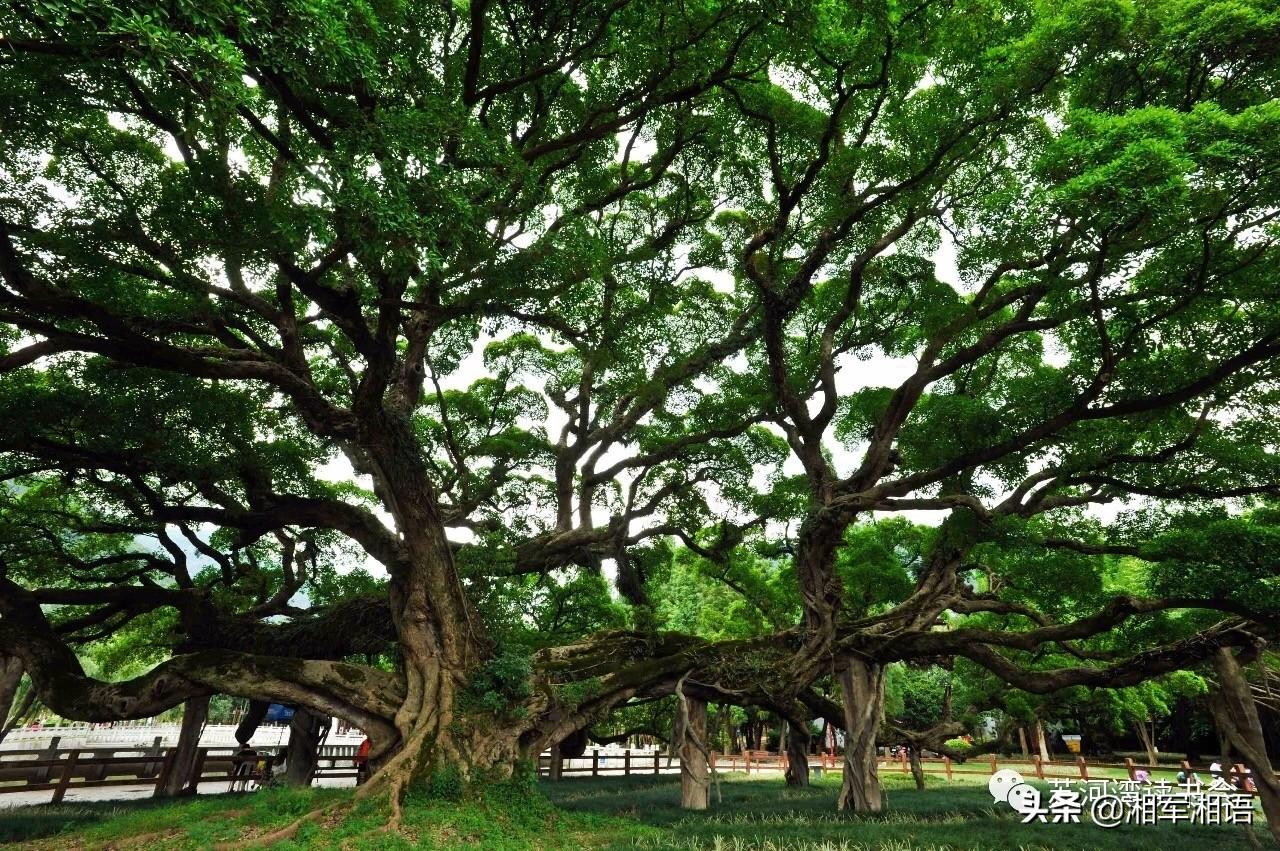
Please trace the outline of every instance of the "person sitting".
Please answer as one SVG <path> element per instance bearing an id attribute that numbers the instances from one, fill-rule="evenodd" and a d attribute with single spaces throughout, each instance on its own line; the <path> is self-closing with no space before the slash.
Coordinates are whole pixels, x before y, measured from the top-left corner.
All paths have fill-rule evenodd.
<path id="1" fill-rule="evenodd" d="M 232 779 L 229 786 L 229 791 L 248 791 L 250 781 L 255 773 L 256 765 L 258 761 L 258 752 L 247 745 L 243 745 L 233 756 Z"/>

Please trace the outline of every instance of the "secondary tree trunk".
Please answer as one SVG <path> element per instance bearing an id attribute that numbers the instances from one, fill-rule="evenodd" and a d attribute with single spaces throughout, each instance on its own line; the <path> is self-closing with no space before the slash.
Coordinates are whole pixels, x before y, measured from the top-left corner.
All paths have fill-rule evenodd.
<path id="1" fill-rule="evenodd" d="M 912 744 L 908 749 L 909 755 L 910 766 L 917 790 L 923 790 L 926 788 L 925 777 L 921 760 L 919 748 Z"/>
<path id="2" fill-rule="evenodd" d="M 8 724 L 16 695 L 23 676 L 23 666 L 19 657 L 0 653 L 0 742 L 9 730 Z"/>
<path id="3" fill-rule="evenodd" d="M 562 779 L 563 775 L 563 759 L 560 742 L 556 742 L 551 747 L 549 753 L 548 779 L 552 781 L 558 781 Z"/>
<path id="4" fill-rule="evenodd" d="M 1021 754 L 1024 757 L 1030 757 L 1030 751 L 1025 726 L 1018 726 L 1018 735 Z"/>
<path id="5" fill-rule="evenodd" d="M 883 799 L 877 768 L 876 737 L 884 712 L 884 668 L 879 664 L 851 656 L 838 675 L 842 690 L 846 737 L 843 784 L 838 800 L 838 809 L 862 812 L 878 812 L 882 809 Z"/>
<path id="6" fill-rule="evenodd" d="M 268 701 L 256 700 L 250 700 L 246 712 L 238 724 L 234 734 L 237 741 L 241 746 L 247 746 L 267 714 L 270 705 Z"/>
<path id="7" fill-rule="evenodd" d="M 155 790 L 154 797 L 174 797 L 194 794 L 194 790 L 190 786 L 200 739 L 207 717 L 210 698 L 206 696 L 193 698 L 185 702 L 178 740 L 165 782 Z"/>
<path id="8" fill-rule="evenodd" d="M 809 783 L 809 773 L 808 756 L 810 748 L 811 736 L 808 724 L 797 724 L 787 720 L 786 734 L 787 754 L 788 759 L 785 780 L 786 785 L 790 787 L 807 787 Z"/>
<path id="9" fill-rule="evenodd" d="M 683 705 L 680 743 L 681 775 L 681 805 L 683 809 L 706 810 L 709 803 L 709 769 L 706 750 L 707 710 L 705 701 L 682 696 L 681 701 Z"/>
<path id="10" fill-rule="evenodd" d="M 1041 760 L 1048 763 L 1052 758 L 1047 745 L 1047 741 L 1043 725 L 1038 718 L 1035 723 L 1035 735 Z"/>
<path id="11" fill-rule="evenodd" d="M 290 723 L 290 732 L 285 780 L 289 785 L 309 786 L 314 775 L 318 760 L 318 750 L 321 733 L 326 720 L 304 708 L 298 707 L 295 711 Z"/>
<path id="12" fill-rule="evenodd" d="M 1134 728 L 1147 756 L 1148 765 L 1155 765 L 1158 761 L 1158 752 L 1150 729 L 1146 720 L 1134 715 L 1132 719 Z"/>
<path id="13" fill-rule="evenodd" d="M 1269 829 L 1276 841 L 1280 845 L 1280 784 L 1266 750 L 1262 727 L 1251 691 L 1237 659 L 1229 648 L 1219 648 L 1212 658 L 1213 666 L 1219 682 L 1218 690 L 1209 692 L 1209 705 L 1218 729 L 1224 732 L 1248 769 L 1256 786 Z"/>

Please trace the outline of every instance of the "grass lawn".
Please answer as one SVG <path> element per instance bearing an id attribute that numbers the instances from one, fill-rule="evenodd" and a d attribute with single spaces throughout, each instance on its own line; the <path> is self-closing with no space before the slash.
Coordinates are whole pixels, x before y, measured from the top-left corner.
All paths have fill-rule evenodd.
<path id="1" fill-rule="evenodd" d="M 807 791 L 786 791 L 777 776 L 729 776 L 722 784 L 722 801 L 703 814 L 679 810 L 677 777 L 582 778 L 541 784 L 546 797 L 513 796 L 509 788 L 500 787 L 483 801 L 465 804 L 413 799 L 406 804 L 402 834 L 392 835 L 380 830 L 387 813 L 365 804 L 340 817 L 305 824 L 292 840 L 273 846 L 282 849 L 315 848 L 388 849 L 414 848 L 553 849 L 707 849 L 711 851 L 922 851 L 926 849 L 1212 849 L 1223 851 L 1253 848 L 1242 826 L 1126 826 L 1106 831 L 1093 825 L 1024 824 L 1004 805 L 994 806 L 981 778 L 966 778 L 947 787 L 943 781 L 921 794 L 910 787 L 910 778 L 887 774 L 887 810 L 874 817 L 846 817 L 833 810 L 839 780 L 829 776 Z M 141 802 L 44 806 L 0 813 L 0 842 L 24 842 L 36 849 L 205 849 L 269 833 L 317 807 L 349 800 L 349 790 L 271 790 L 250 794 L 215 796 L 164 804 Z M 1270 841 L 1261 823 L 1253 829 L 1265 848 Z"/>

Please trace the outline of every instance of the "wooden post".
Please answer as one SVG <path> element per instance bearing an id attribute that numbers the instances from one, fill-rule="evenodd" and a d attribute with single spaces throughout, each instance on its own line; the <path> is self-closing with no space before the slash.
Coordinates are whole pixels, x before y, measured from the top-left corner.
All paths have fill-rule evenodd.
<path id="1" fill-rule="evenodd" d="M 1044 780 L 1044 771 L 1043 762 L 1040 756 L 1037 754 L 1032 756 L 1035 773 L 1038 779 Z"/>
<path id="2" fill-rule="evenodd" d="M 952 780 L 952 759 L 948 756 L 944 756 L 944 766 L 946 777 L 949 784 Z"/>
<path id="3" fill-rule="evenodd" d="M 629 776 L 631 768 L 631 751 L 629 748 L 624 750 L 624 776 Z"/>
<path id="4" fill-rule="evenodd" d="M 653 755 L 653 775 L 660 775 L 660 752 L 655 748 Z"/>
<path id="5" fill-rule="evenodd" d="M 1135 765 L 1133 759 L 1127 756 L 1124 761 L 1127 773 L 1130 780 L 1136 780 Z"/>
<path id="6" fill-rule="evenodd" d="M 105 763 L 97 765 L 90 778 L 87 774 L 85 779 L 102 780 L 106 780 L 110 766 Z M 113 757 L 117 753 L 114 749 L 110 751 L 91 751 L 89 756 L 90 762 L 102 756 Z"/>
<path id="7" fill-rule="evenodd" d="M 72 750 L 63 768 L 63 771 L 53 795 L 51 803 L 58 804 L 62 802 L 71 778 L 73 772 L 76 767 L 80 752 L 77 748 L 76 750 Z"/>
<path id="8" fill-rule="evenodd" d="M 908 759 L 906 749 L 902 748 L 899 753 L 901 766 L 901 771 L 905 774 L 909 772 L 908 763 Z"/>
<path id="9" fill-rule="evenodd" d="M 990 758 L 990 765 L 991 773 L 994 774 L 997 772 L 998 768 L 996 755 L 992 754 Z"/>
<path id="10" fill-rule="evenodd" d="M 1087 763 L 1084 757 L 1082 755 L 1077 757 L 1077 763 L 1081 779 L 1088 780 L 1089 778 Z"/>
<path id="11" fill-rule="evenodd" d="M 592 777 L 599 777 L 599 749 L 597 748 L 592 750 L 591 771 Z"/>
<path id="12" fill-rule="evenodd" d="M 148 779 L 155 777 L 157 773 L 161 757 L 164 752 L 163 743 L 163 736 L 155 736 L 152 746 L 146 755 L 156 760 L 147 763 L 144 775 L 140 775 L 140 780 L 144 777 Z"/>
<path id="13" fill-rule="evenodd" d="M 43 760 L 50 761 L 58 759 L 58 746 L 62 736 L 52 736 L 47 749 L 40 757 Z M 48 783 L 51 776 L 52 767 L 46 767 L 36 772 L 33 776 L 33 782 Z"/>

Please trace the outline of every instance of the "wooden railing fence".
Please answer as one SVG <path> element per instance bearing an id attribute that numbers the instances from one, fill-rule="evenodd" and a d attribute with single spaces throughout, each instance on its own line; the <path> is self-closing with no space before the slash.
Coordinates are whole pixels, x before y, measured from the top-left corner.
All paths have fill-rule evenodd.
<path id="1" fill-rule="evenodd" d="M 1003 768 L 1018 770 L 1025 778 L 1038 780 L 1071 779 L 1085 781 L 1100 779 L 1121 779 L 1138 780 L 1138 771 L 1145 771 L 1152 782 L 1164 780 L 1175 786 L 1178 772 L 1198 772 L 1205 783 L 1209 783 L 1207 768 L 1194 768 L 1184 760 L 1179 766 L 1140 764 L 1128 757 L 1122 763 L 1090 762 L 1081 755 L 1067 761 L 1043 760 L 1038 756 L 1027 758 L 1007 758 L 991 755 L 960 762 L 947 757 L 922 757 L 920 761 L 926 773 L 943 775 L 949 783 L 957 776 L 968 775 L 990 776 Z M 619 756 L 595 749 L 588 755 L 573 759 L 564 759 L 559 772 L 561 776 L 627 776 L 679 772 L 680 760 L 658 751 L 634 753 L 628 750 Z M 766 751 L 748 751 L 740 754 L 710 753 L 710 762 L 713 769 L 723 772 L 785 772 L 788 767 L 788 755 Z M 809 755 L 809 768 L 812 773 L 844 771 L 842 754 L 822 753 Z M 894 771 L 910 774 L 910 762 L 906 751 L 879 757 L 879 772 Z M 1225 778 L 1234 785 L 1237 778 L 1247 776 L 1246 767 L 1237 763 L 1225 770 Z M 551 757 L 544 754 L 539 761 L 539 775 L 551 777 Z M 1104 777 L 1107 772 L 1123 772 L 1124 778 Z"/>
<path id="2" fill-rule="evenodd" d="M 0 751 L 0 793 L 52 791 L 52 803 L 61 802 L 68 792 L 103 787 L 151 785 L 161 789 L 167 782 L 177 748 L 163 746 L 158 736 L 150 747 L 59 748 L 56 736 L 45 749 Z M 944 756 L 920 759 L 926 773 L 945 776 L 948 782 L 962 775 L 988 776 L 1003 768 L 1013 768 L 1029 779 L 1099 779 L 1104 772 L 1116 773 L 1135 781 L 1142 770 L 1150 780 L 1167 779 L 1174 785 L 1176 772 L 1193 770 L 1185 761 L 1181 766 L 1136 764 L 1131 758 L 1121 763 L 1088 762 L 1082 755 L 1070 761 L 1043 761 L 1039 757 L 1007 758 L 990 755 L 960 763 Z M 227 747 L 201 747 L 186 788 L 190 791 L 212 783 L 227 783 L 227 791 L 241 791 L 264 778 L 268 764 L 277 762 L 284 748 L 256 747 L 251 755 L 242 755 L 238 749 Z M 561 761 L 559 776 L 617 776 L 679 774 L 680 760 L 661 751 L 604 751 L 594 748 L 588 755 Z M 788 755 L 764 751 L 749 751 L 739 754 L 710 753 L 712 767 L 722 772 L 786 772 Z M 355 778 L 356 745 L 323 746 L 311 780 Z M 812 773 L 843 771 L 843 759 L 839 754 L 825 753 L 808 757 Z M 904 752 L 880 758 L 880 772 L 895 771 L 910 774 L 909 758 Z M 551 757 L 544 754 L 539 760 L 539 775 L 551 776 Z M 1242 764 L 1227 768 L 1227 779 L 1233 782 L 1246 774 Z M 1207 769 L 1198 769 L 1208 783 Z"/>
<path id="3" fill-rule="evenodd" d="M 52 803 L 60 803 L 69 791 L 102 787 L 152 785 L 157 789 L 166 785 L 177 748 L 161 746 L 159 736 L 151 747 L 59 748 L 56 736 L 47 748 L 0 751 L 0 793 L 52 791 Z M 249 754 L 232 747 L 200 747 L 186 789 L 195 792 L 201 784 L 226 783 L 229 791 L 243 791 L 266 776 L 268 764 L 275 764 L 287 749 L 274 747 L 254 748 Z M 357 748 L 354 744 L 322 747 L 311 780 L 357 777 L 354 762 Z"/>

